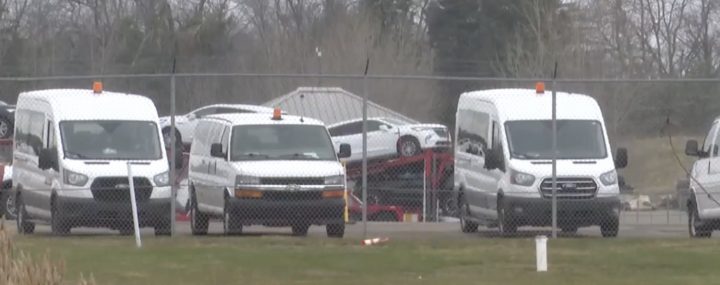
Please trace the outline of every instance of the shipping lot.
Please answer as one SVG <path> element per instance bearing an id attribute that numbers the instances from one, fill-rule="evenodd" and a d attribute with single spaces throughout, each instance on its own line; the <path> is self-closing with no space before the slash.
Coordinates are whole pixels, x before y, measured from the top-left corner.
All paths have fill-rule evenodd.
<path id="1" fill-rule="evenodd" d="M 64 260 L 69 281 L 92 274 L 99 284 L 414 284 L 539 284 L 711 284 L 720 278 L 716 265 L 720 260 L 720 244 L 719 240 L 659 239 L 603 239 L 591 238 L 550 240 L 549 247 L 550 273 L 534 273 L 534 247 L 532 239 L 487 239 L 480 235 L 471 235 L 461 239 L 443 239 L 433 234 L 462 237 L 457 231 L 438 230 L 432 234 L 419 236 L 413 239 L 394 239 L 385 245 L 368 247 L 360 246 L 357 239 L 330 240 L 313 233 L 307 238 L 298 238 L 276 235 L 225 237 L 214 235 L 202 238 L 195 238 L 187 235 L 176 238 L 147 238 L 143 249 L 134 249 L 133 238 L 107 235 L 82 235 L 71 238 L 50 237 L 44 234 L 16 239 L 18 247 L 37 255 L 49 252 L 53 258 Z M 416 225 L 404 225 L 397 230 L 408 230 Z"/>

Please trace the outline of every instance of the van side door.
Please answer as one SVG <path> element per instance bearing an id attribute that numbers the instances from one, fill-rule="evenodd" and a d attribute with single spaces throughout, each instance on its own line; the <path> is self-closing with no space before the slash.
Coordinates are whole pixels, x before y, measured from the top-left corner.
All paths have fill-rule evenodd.
<path id="1" fill-rule="evenodd" d="M 193 139 L 191 147 L 191 153 L 189 163 L 190 171 L 189 176 L 191 185 L 194 189 L 194 196 L 200 208 L 205 209 L 207 206 L 207 202 L 204 198 L 203 194 L 208 184 L 208 172 L 207 174 L 209 154 L 209 145 L 207 145 L 210 122 L 203 121 L 198 124 L 196 132 L 197 136 Z M 193 195 L 193 192 L 188 194 Z"/>
<path id="2" fill-rule="evenodd" d="M 210 171 L 210 175 L 216 183 L 208 193 L 210 204 L 221 208 L 224 204 L 224 194 L 227 188 L 228 189 L 234 190 L 235 183 L 232 168 L 228 160 L 229 148 L 229 138 L 231 130 L 229 126 L 219 124 L 218 135 L 212 137 L 211 143 L 221 143 L 224 157 L 211 157 L 212 163 Z"/>
<path id="3" fill-rule="evenodd" d="M 39 168 L 39 154 L 44 146 L 45 114 L 33 111 L 23 110 L 17 114 L 20 118 L 16 136 L 16 150 L 14 153 L 17 172 L 22 172 L 22 178 L 18 182 L 22 188 L 22 196 L 28 212 L 31 216 L 49 218 L 50 214 L 50 195 L 51 191 L 50 186 L 45 183 L 45 172 Z"/>
<path id="4" fill-rule="evenodd" d="M 694 188 L 698 211 L 700 218 L 720 218 L 720 186 L 720 125 L 715 123 L 705 140 L 703 147 L 703 153 L 707 156 L 697 161 L 696 164 L 695 178 L 701 185 Z M 709 198 L 705 191 L 709 192 L 711 196 Z"/>
<path id="5" fill-rule="evenodd" d="M 485 157 L 489 148 L 488 144 L 490 132 L 489 127 L 490 119 L 490 115 L 484 111 L 472 110 L 467 110 L 465 114 L 470 119 L 465 127 L 468 138 L 467 147 L 464 156 L 459 159 L 464 161 L 467 171 L 465 176 L 466 180 L 466 185 L 465 194 L 470 209 L 473 214 L 484 216 L 489 212 L 485 205 L 489 195 L 492 195 L 492 190 L 488 186 L 489 182 L 485 167 Z"/>
<path id="6" fill-rule="evenodd" d="M 491 142 L 492 150 L 499 155 L 499 167 L 495 169 L 489 170 L 486 169 L 487 181 L 486 179 L 487 187 L 493 191 L 491 197 L 494 199 L 488 199 L 484 201 L 486 208 L 495 210 L 494 213 L 497 217 L 497 200 L 498 186 L 500 181 L 503 177 L 505 173 L 506 160 L 502 143 L 503 139 L 501 130 L 502 126 L 498 121 L 497 118 L 493 118 L 491 125 Z"/>

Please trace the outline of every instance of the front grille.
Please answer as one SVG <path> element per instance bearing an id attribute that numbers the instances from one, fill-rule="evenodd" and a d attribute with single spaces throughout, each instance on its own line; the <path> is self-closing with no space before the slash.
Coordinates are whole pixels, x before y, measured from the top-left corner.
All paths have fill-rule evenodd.
<path id="1" fill-rule="evenodd" d="M 442 137 L 447 137 L 448 133 L 447 134 L 447 129 L 443 128 L 434 128 L 435 133 L 439 136 Z"/>
<path id="2" fill-rule="evenodd" d="M 129 181 L 127 177 L 101 177 L 95 179 L 91 185 L 91 191 L 95 200 L 103 202 L 130 202 Z M 149 180 L 143 177 L 134 177 L 133 180 L 135 191 L 135 195 L 137 202 L 143 202 L 149 200 L 152 193 L 153 188 Z"/>
<path id="3" fill-rule="evenodd" d="M 259 182 L 263 185 L 324 185 L 325 181 L 324 178 L 318 177 L 284 177 L 280 178 L 261 178 Z"/>
<path id="4" fill-rule="evenodd" d="M 556 194 L 558 199 L 586 199 L 595 197 L 597 190 L 597 184 L 592 178 L 562 177 L 563 178 L 557 177 Z M 541 182 L 540 189 L 541 193 L 544 198 L 552 198 L 552 178 L 546 178 Z"/>
<path id="5" fill-rule="evenodd" d="M 273 201 L 297 201 L 318 200 L 322 199 L 322 191 L 265 191 L 263 194 L 263 199 Z"/>

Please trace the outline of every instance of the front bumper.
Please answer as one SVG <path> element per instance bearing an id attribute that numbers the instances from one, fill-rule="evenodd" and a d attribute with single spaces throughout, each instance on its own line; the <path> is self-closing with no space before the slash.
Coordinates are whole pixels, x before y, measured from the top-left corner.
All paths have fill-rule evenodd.
<path id="1" fill-rule="evenodd" d="M 65 221 L 73 226 L 102 227 L 116 228 L 125 226 L 129 223 L 133 223 L 132 208 L 131 203 L 115 202 L 103 202 L 92 199 L 84 198 L 58 197 L 56 201 L 56 209 Z M 160 226 L 169 224 L 172 216 L 170 212 L 172 202 L 170 198 L 157 198 L 137 203 L 139 227 L 147 227 Z"/>
<path id="2" fill-rule="evenodd" d="M 557 220 L 559 226 L 569 226 L 578 227 L 598 225 L 615 222 L 618 219 L 621 205 L 619 197 L 596 197 L 589 199 L 557 199 Z M 507 196 L 503 198 L 505 210 L 508 221 L 513 223 L 518 226 L 548 226 L 552 225 L 552 199 Z"/>
<path id="3" fill-rule="evenodd" d="M 341 198 L 310 200 L 280 200 L 250 199 L 230 198 L 229 202 L 230 214 L 238 219 L 242 224 L 247 225 L 286 226 L 297 224 L 311 224 L 315 225 L 338 224 L 344 223 L 344 218 L 345 200 Z"/>

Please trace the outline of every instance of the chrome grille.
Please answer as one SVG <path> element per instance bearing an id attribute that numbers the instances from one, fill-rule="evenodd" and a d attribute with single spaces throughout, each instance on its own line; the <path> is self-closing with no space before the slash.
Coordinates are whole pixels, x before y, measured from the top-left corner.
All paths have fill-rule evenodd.
<path id="1" fill-rule="evenodd" d="M 279 178 L 261 178 L 260 181 L 262 185 L 324 185 L 325 181 L 323 177 L 281 177 Z"/>
<path id="2" fill-rule="evenodd" d="M 597 190 L 597 183 L 591 178 L 565 177 L 557 177 L 556 194 L 558 199 L 586 199 L 595 197 Z M 552 198 L 552 178 L 545 178 L 540 185 L 540 190 L 543 198 Z"/>

